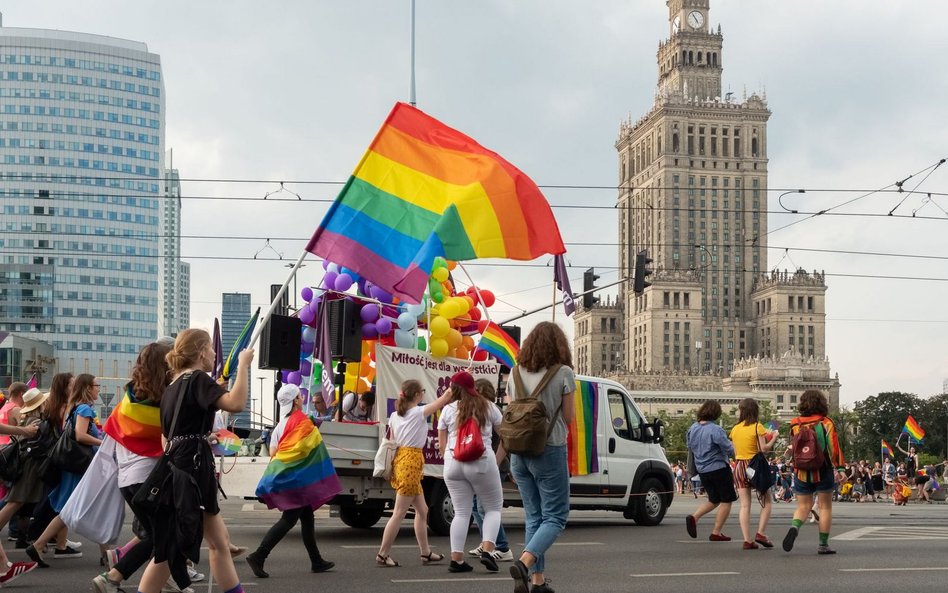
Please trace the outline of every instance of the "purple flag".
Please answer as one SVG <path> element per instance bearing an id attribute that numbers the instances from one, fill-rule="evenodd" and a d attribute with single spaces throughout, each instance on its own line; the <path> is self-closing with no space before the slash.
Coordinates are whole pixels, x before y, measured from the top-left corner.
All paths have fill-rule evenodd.
<path id="1" fill-rule="evenodd" d="M 554 281 L 558 289 L 562 292 L 562 296 L 565 314 L 568 316 L 573 314 L 576 308 L 567 272 L 564 255 L 554 255 Z"/>
<path id="2" fill-rule="evenodd" d="M 335 398 L 335 384 L 331 348 L 329 321 L 329 295 L 327 291 L 323 296 L 319 304 L 315 325 L 317 332 L 315 347 L 313 358 L 322 363 L 322 376 L 320 381 L 322 397 L 327 407 L 331 405 Z"/>

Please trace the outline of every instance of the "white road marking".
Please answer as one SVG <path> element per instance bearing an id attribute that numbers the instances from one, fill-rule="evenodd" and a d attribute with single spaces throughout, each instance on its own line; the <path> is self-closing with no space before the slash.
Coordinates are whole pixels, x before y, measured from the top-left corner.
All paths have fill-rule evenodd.
<path id="1" fill-rule="evenodd" d="M 842 572 L 904 572 L 927 571 L 948 571 L 948 567 L 903 567 L 901 568 L 868 568 L 846 569 L 838 569 Z"/>
<path id="2" fill-rule="evenodd" d="M 638 574 L 631 574 L 630 576 L 638 578 L 670 577 L 685 577 L 708 576 L 739 575 L 739 572 L 725 571 L 718 572 L 698 572 L 676 573 L 660 573 Z"/>
<path id="3" fill-rule="evenodd" d="M 556 542 L 554 546 L 595 546 L 606 545 L 601 542 Z M 369 545 L 344 545 L 339 547 L 346 549 L 377 549 L 379 545 L 375 544 Z M 406 549 L 411 548 L 417 549 L 417 544 L 406 544 L 402 545 L 393 545 L 392 548 L 402 548 Z M 524 544 L 520 541 L 521 548 Z"/>
<path id="4" fill-rule="evenodd" d="M 834 535 L 833 538 L 836 541 L 851 541 L 859 539 L 864 536 L 871 534 L 879 530 L 883 529 L 883 527 L 874 526 L 870 526 L 852 530 L 838 535 Z"/>
<path id="5" fill-rule="evenodd" d="M 443 578 L 421 579 L 392 579 L 391 583 L 404 584 L 431 583 L 469 582 L 498 581 L 511 582 L 511 577 L 459 577 L 457 578 Z"/>

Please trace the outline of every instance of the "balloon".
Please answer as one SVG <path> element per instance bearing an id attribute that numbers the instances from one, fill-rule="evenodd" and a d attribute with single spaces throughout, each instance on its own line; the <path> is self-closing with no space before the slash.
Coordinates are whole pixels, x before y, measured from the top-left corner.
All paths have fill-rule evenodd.
<path id="1" fill-rule="evenodd" d="M 473 338 L 469 336 L 463 336 L 462 344 L 465 348 L 469 350 L 473 350 L 475 346 Z"/>
<path id="2" fill-rule="evenodd" d="M 407 331 L 400 329 L 395 329 L 395 342 L 398 347 L 405 348 L 410 348 L 414 347 L 416 342 L 415 337 L 411 331 Z"/>
<path id="3" fill-rule="evenodd" d="M 304 325 L 308 325 L 312 324 L 315 318 L 315 315 L 312 310 L 308 307 L 304 307 L 299 310 L 298 315 L 300 320 Z"/>
<path id="4" fill-rule="evenodd" d="M 455 356 L 457 358 L 466 360 L 470 358 L 470 352 L 465 347 L 459 346 L 456 350 Z"/>
<path id="5" fill-rule="evenodd" d="M 462 335 L 455 329 L 451 329 L 445 338 L 450 348 L 454 349 L 461 345 L 463 340 Z"/>
<path id="6" fill-rule="evenodd" d="M 486 330 L 489 323 L 488 319 L 483 319 L 478 322 L 478 332 L 482 334 L 483 334 L 485 330 Z"/>
<path id="7" fill-rule="evenodd" d="M 455 270 L 458 264 L 456 261 L 449 260 L 445 263 L 447 263 L 447 267 L 449 271 L 451 271 Z"/>
<path id="8" fill-rule="evenodd" d="M 496 299 L 494 294 L 488 290 L 480 290 L 480 298 L 485 308 L 486 307 L 490 307 L 494 305 Z"/>
<path id="9" fill-rule="evenodd" d="M 286 370 L 282 370 L 284 371 L 281 371 L 281 380 L 283 384 L 288 383 L 288 380 L 290 371 Z"/>
<path id="10" fill-rule="evenodd" d="M 363 323 L 373 323 L 378 320 L 380 311 L 379 307 L 373 304 L 365 304 L 360 311 L 360 317 Z"/>
<path id="11" fill-rule="evenodd" d="M 301 354 L 306 355 L 312 355 L 315 346 L 313 342 L 302 342 L 300 345 L 301 350 Z"/>
<path id="12" fill-rule="evenodd" d="M 440 287 L 439 288 L 431 292 L 431 299 L 437 303 L 441 303 L 444 299 L 444 294 Z"/>
<path id="13" fill-rule="evenodd" d="M 328 269 L 329 272 L 333 273 L 338 275 L 340 272 L 340 267 L 339 265 L 334 263 L 330 263 Z"/>
<path id="14" fill-rule="evenodd" d="M 311 327 L 305 327 L 302 331 L 302 342 L 312 343 L 315 341 L 316 335 L 316 330 Z"/>
<path id="15" fill-rule="evenodd" d="M 434 358 L 442 358 L 447 354 L 449 349 L 448 344 L 444 339 L 440 338 L 433 338 L 431 341 L 431 353 Z"/>
<path id="16" fill-rule="evenodd" d="M 379 335 L 385 335 L 391 332 L 393 324 L 391 319 L 386 317 L 382 317 L 376 322 L 375 326 L 377 331 Z"/>
<path id="17" fill-rule="evenodd" d="M 441 308 L 441 315 L 448 319 L 453 319 L 457 317 L 461 314 L 461 310 L 459 305 L 456 299 L 452 299 L 444 302 Z"/>
<path id="18" fill-rule="evenodd" d="M 431 320 L 429 327 L 429 330 L 433 338 L 443 338 L 448 335 L 451 329 L 447 319 L 443 317 L 436 317 Z"/>
<path id="19" fill-rule="evenodd" d="M 307 286 L 302 289 L 300 293 L 301 298 L 305 301 L 311 301 L 313 296 L 313 292 L 311 288 Z"/>
<path id="20" fill-rule="evenodd" d="M 305 388 L 301 388 L 300 390 L 300 394 L 303 398 L 304 402 L 305 402 L 309 394 L 309 390 Z"/>
<path id="21" fill-rule="evenodd" d="M 473 360 L 480 362 L 486 361 L 488 358 L 488 353 L 483 350 L 478 350 L 474 353 Z"/>
<path id="22" fill-rule="evenodd" d="M 375 323 L 366 323 L 362 325 L 362 335 L 363 339 L 376 339 L 378 336 L 378 332 L 376 328 Z"/>
<path id="23" fill-rule="evenodd" d="M 476 322 L 480 320 L 482 316 L 479 308 L 473 307 L 468 312 L 468 318 L 472 321 Z"/>
<path id="24" fill-rule="evenodd" d="M 433 260 L 433 269 L 447 268 L 447 262 L 445 258 L 441 256 L 436 256 Z"/>
<path id="25" fill-rule="evenodd" d="M 293 371 L 288 374 L 287 383 L 297 385 L 301 384 L 301 374 L 297 371 Z"/>
<path id="26" fill-rule="evenodd" d="M 325 275 L 323 279 L 323 287 L 333 290 L 335 289 L 335 283 L 338 275 L 332 271 L 328 271 Z"/>
<path id="27" fill-rule="evenodd" d="M 336 277 L 334 284 L 335 290 L 342 292 L 349 290 L 353 284 L 353 280 L 351 276 L 347 274 L 341 274 Z"/>
<path id="28" fill-rule="evenodd" d="M 299 372 L 304 376 L 308 376 L 311 375 L 312 369 L 312 363 L 308 360 L 303 360 L 300 364 Z"/>
<path id="29" fill-rule="evenodd" d="M 459 305 L 460 315 L 466 315 L 471 308 L 471 304 L 467 298 L 459 297 L 454 299 L 457 304 Z"/>
<path id="30" fill-rule="evenodd" d="M 323 260 L 322 262 L 322 266 L 324 270 L 328 271 L 328 269 L 331 263 L 329 260 Z"/>
<path id="31" fill-rule="evenodd" d="M 367 289 L 367 282 L 364 278 L 360 278 L 357 282 L 357 292 L 360 296 L 364 296 L 368 294 Z"/>
<path id="32" fill-rule="evenodd" d="M 413 315 L 409 312 L 406 311 L 398 316 L 397 321 L 398 327 L 402 330 L 409 331 L 417 327 L 417 316 Z"/>
<path id="33" fill-rule="evenodd" d="M 357 282 L 361 280 L 361 276 L 353 270 L 348 268 L 344 267 L 341 269 L 341 273 L 348 275 L 352 278 L 353 282 Z"/>
<path id="34" fill-rule="evenodd" d="M 346 375 L 345 380 L 343 387 L 343 391 L 356 391 L 357 386 L 358 382 L 358 378 L 350 375 Z"/>
<path id="35" fill-rule="evenodd" d="M 441 283 L 447 280 L 449 276 L 448 268 L 437 268 L 432 271 L 431 277 L 438 282 Z"/>
<path id="36" fill-rule="evenodd" d="M 360 373 L 361 364 L 349 363 L 351 364 L 347 364 L 346 370 L 346 374 L 349 375 L 358 377 Z"/>
<path id="37" fill-rule="evenodd" d="M 467 289 L 465 293 L 467 296 L 471 297 L 474 305 L 479 304 L 479 299 L 476 288 L 472 286 Z"/>

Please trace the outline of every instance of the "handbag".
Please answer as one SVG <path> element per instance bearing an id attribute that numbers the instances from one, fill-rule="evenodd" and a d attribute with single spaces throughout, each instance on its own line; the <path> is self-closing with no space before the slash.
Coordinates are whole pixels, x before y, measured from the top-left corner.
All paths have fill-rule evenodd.
<path id="1" fill-rule="evenodd" d="M 759 440 L 757 442 L 758 450 L 748 463 L 745 472 L 748 482 L 752 488 L 762 495 L 766 493 L 774 484 L 774 479 L 770 468 L 770 464 L 765 455 L 759 448 Z M 759 439 L 756 427 L 755 425 L 755 437 Z"/>
<path id="2" fill-rule="evenodd" d="M 162 503 L 162 499 L 168 488 L 172 470 L 169 454 L 179 414 L 184 400 L 187 396 L 193 373 L 187 373 L 185 378 L 181 393 L 176 403 L 163 454 L 139 488 L 132 500 L 133 507 L 146 515 L 154 513 Z"/>
<path id="3" fill-rule="evenodd" d="M 0 480 L 7 482 L 16 482 L 22 474 L 23 468 L 21 457 L 21 447 L 20 442 L 16 439 L 12 439 L 10 443 L 0 448 Z"/>
<path id="4" fill-rule="evenodd" d="M 686 446 L 688 447 L 687 451 L 686 468 L 691 479 L 698 475 L 695 458 L 692 450 L 687 442 L 687 433 L 686 435 Z"/>
<path id="5" fill-rule="evenodd" d="M 70 530 L 96 543 L 105 544 L 116 541 L 123 527 L 125 515 L 124 499 L 118 485 L 118 468 L 115 456 L 115 441 L 106 436 L 103 442 L 80 481 L 60 512 L 60 517 Z"/>
<path id="6" fill-rule="evenodd" d="M 392 474 L 394 458 L 398 447 L 395 442 L 386 437 L 383 437 L 378 450 L 375 456 L 374 464 L 373 477 L 389 480 Z"/>
<path id="7" fill-rule="evenodd" d="M 74 407 L 67 420 L 66 426 L 61 434 L 48 453 L 48 457 L 51 463 L 61 470 L 81 475 L 88 467 L 94 455 L 93 446 L 80 443 L 76 440 L 75 416 L 77 407 Z"/>
<path id="8" fill-rule="evenodd" d="M 475 461 L 481 458 L 486 450 L 481 433 L 480 426 L 477 421 L 476 417 L 472 416 L 467 419 L 459 428 L 453 453 L 454 460 L 462 462 L 468 462 Z"/>

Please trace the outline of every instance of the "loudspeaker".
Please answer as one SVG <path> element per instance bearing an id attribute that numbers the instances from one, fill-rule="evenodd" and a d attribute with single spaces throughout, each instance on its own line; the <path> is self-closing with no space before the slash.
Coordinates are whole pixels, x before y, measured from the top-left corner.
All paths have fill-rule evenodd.
<path id="1" fill-rule="evenodd" d="M 301 351 L 300 346 L 302 330 L 302 325 L 299 318 L 280 315 L 272 315 L 263 330 L 261 337 L 261 344 L 259 362 L 259 369 L 278 370 L 299 368 Z"/>
<path id="2" fill-rule="evenodd" d="M 361 322 L 359 314 L 359 309 L 355 302 L 348 299 L 340 299 L 329 302 L 329 321 L 331 352 L 334 359 L 341 359 L 346 362 L 357 362 L 361 360 L 361 343 L 362 339 Z"/>

